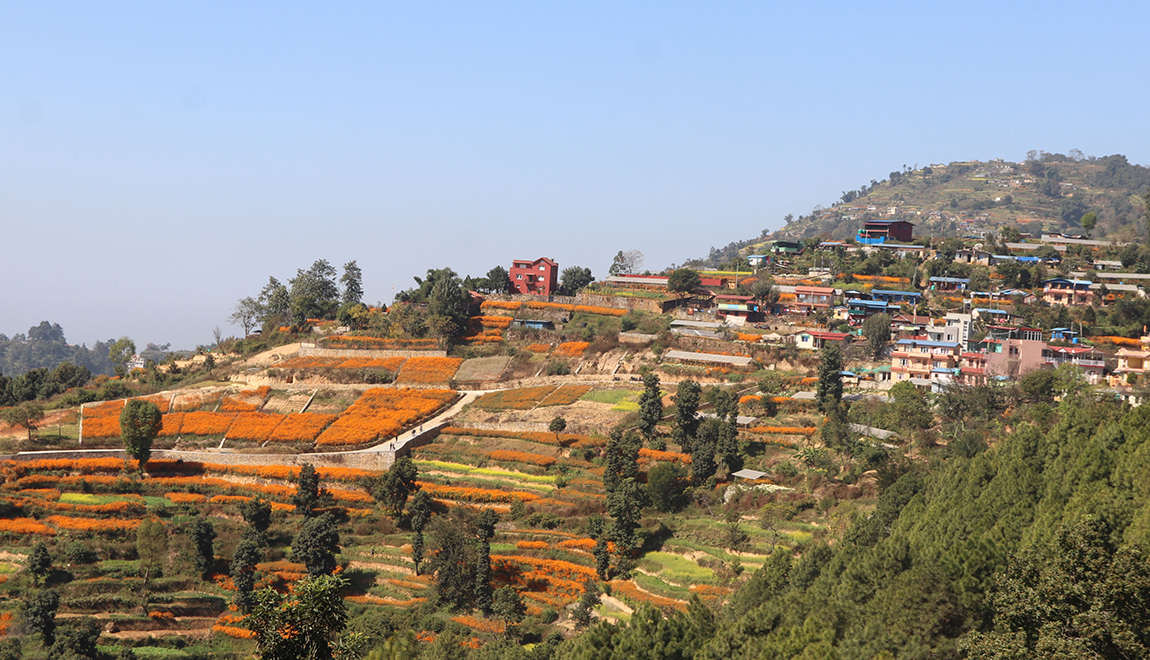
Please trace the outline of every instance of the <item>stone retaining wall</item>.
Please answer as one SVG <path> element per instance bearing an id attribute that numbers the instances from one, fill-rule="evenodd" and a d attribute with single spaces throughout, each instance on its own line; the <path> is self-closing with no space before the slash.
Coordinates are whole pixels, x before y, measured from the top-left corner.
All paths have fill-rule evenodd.
<path id="1" fill-rule="evenodd" d="M 312 345 L 301 344 L 299 351 L 299 357 L 318 357 L 351 358 L 367 357 L 372 358 L 401 357 L 446 357 L 448 352 L 440 350 L 409 350 L 387 349 L 338 349 L 322 348 Z"/>

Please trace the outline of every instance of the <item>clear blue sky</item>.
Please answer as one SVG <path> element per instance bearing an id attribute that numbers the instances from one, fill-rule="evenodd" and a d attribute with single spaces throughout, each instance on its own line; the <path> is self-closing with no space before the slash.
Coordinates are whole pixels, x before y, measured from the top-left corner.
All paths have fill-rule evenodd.
<path id="1" fill-rule="evenodd" d="M 6 2 L 0 5 L 0 227 L 3 231 L 0 333 L 23 332 L 43 319 L 60 323 L 75 343 L 120 336 L 188 348 L 211 342 L 212 327 L 239 334 L 226 320 L 236 299 L 256 294 L 271 274 L 284 281 L 320 257 L 338 266 L 354 258 L 364 270 L 366 300 L 387 302 L 428 268 L 447 266 L 474 276 L 517 258 L 545 256 L 604 275 L 616 250 L 640 249 L 653 269 L 705 254 L 709 248 L 778 228 L 785 213 L 801 214 L 905 165 L 1000 157 L 1018 161 L 1031 149 L 1102 156 L 1122 152 L 1134 163 L 1149 164 L 1150 4 L 1028 2 L 709 3 L 486 3 Z"/>

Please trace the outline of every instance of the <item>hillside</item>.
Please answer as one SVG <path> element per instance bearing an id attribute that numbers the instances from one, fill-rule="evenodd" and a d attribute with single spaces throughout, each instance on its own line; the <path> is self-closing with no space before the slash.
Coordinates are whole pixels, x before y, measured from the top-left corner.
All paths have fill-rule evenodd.
<path id="1" fill-rule="evenodd" d="M 854 190 L 846 191 L 828 206 L 816 206 L 812 213 L 795 218 L 788 216 L 786 226 L 772 233 L 730 243 L 724 248 L 712 248 L 708 256 L 687 264 L 717 267 L 739 254 L 751 254 L 768 239 L 802 239 L 818 237 L 837 241 L 854 237 L 862 221 L 882 218 L 907 220 L 916 224 L 915 236 L 947 237 L 1012 225 L 1035 235 L 1046 232 L 1090 233 L 1092 238 L 1126 241 L 1145 236 L 1141 196 L 1150 191 L 1150 168 L 1129 163 L 1125 156 L 1085 157 L 1072 151 L 1072 156 L 1033 151 L 1024 162 L 995 161 L 962 161 L 891 172 Z M 1079 222 L 1089 212 L 1097 214 L 1097 227 L 1087 232 Z"/>

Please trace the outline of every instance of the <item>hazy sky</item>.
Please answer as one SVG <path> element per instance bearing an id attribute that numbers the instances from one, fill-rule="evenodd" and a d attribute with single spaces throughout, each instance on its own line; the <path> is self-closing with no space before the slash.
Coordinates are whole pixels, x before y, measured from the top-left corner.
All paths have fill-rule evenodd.
<path id="1" fill-rule="evenodd" d="M 236 299 L 257 293 L 271 274 L 284 281 L 319 258 L 361 265 L 367 302 L 386 302 L 429 268 L 448 266 L 474 276 L 517 258 L 548 257 L 604 275 L 617 250 L 640 249 L 656 269 L 780 226 L 785 213 L 803 214 L 901 166 L 1000 157 L 1019 161 L 1029 149 L 1125 155 L 1134 163 L 1150 164 L 1150 3 L 1130 2 L 837 2 L 326 3 L 6 2 L 0 4 L 0 270 L 0 332 L 14 335 L 45 319 L 62 324 L 71 343 L 122 336 L 181 348 L 210 343 L 213 326 L 239 334 L 226 320 Z"/>

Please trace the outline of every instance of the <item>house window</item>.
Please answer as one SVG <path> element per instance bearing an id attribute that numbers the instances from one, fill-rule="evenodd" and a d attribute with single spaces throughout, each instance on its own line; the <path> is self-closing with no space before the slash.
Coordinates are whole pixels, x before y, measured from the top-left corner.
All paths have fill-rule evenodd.
<path id="1" fill-rule="evenodd" d="M 523 275 L 521 274 L 517 274 L 516 279 L 522 280 L 523 279 Z"/>
<path id="2" fill-rule="evenodd" d="M 901 358 L 899 362 L 900 366 L 907 366 L 908 364 L 908 359 L 904 358 Z"/>
<path id="3" fill-rule="evenodd" d="M 541 271 L 545 270 L 545 266 L 540 264 L 539 269 Z"/>

